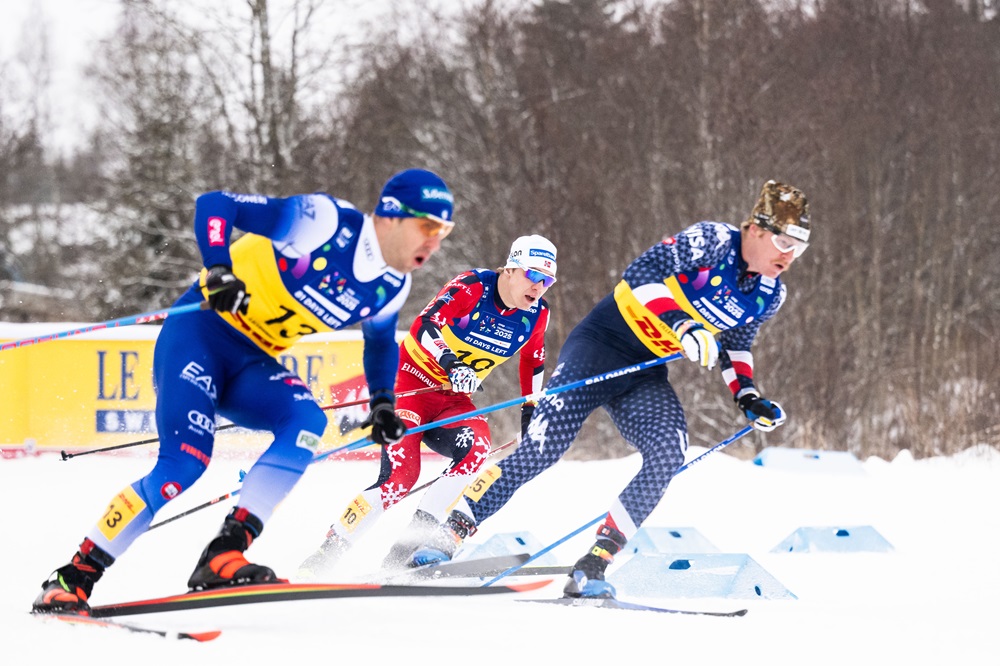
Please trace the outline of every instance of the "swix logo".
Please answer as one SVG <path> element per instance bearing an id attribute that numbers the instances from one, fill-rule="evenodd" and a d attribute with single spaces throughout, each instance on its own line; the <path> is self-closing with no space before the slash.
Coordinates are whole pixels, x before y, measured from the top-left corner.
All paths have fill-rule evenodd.
<path id="1" fill-rule="evenodd" d="M 287 385 L 308 388 L 308 386 L 302 379 L 297 376 L 292 377 L 284 378 L 283 382 Z"/>
<path id="2" fill-rule="evenodd" d="M 162 496 L 168 501 L 173 499 L 181 494 L 182 490 L 181 486 L 180 486 L 174 482 L 168 482 L 162 486 L 160 490 Z"/>
<path id="3" fill-rule="evenodd" d="M 225 246 L 226 222 L 225 218 L 214 216 L 208 218 L 208 240 L 210 246 Z"/>

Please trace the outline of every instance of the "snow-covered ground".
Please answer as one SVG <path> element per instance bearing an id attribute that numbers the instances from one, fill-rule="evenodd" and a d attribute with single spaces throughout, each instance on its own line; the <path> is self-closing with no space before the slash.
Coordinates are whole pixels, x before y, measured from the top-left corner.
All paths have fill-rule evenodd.
<path id="1" fill-rule="evenodd" d="M 518 603 L 514 596 L 329 600 L 211 609 L 133 618 L 133 622 L 177 629 L 223 628 L 219 639 L 202 644 L 38 621 L 26 613 L 42 579 L 71 555 L 85 530 L 98 518 L 111 495 L 148 469 L 151 457 L 87 455 L 64 462 L 53 456 L 0 460 L 0 502 L 4 507 L 2 569 L 9 577 L 0 607 L 4 663 L 199 664 L 355 663 L 444 664 L 533 664 L 555 659 L 567 664 L 648 662 L 662 664 L 1000 664 L 997 605 L 1000 594 L 1000 452 L 982 447 L 952 458 L 915 461 L 904 454 L 892 462 L 869 458 L 856 473 L 818 466 L 814 471 L 751 463 L 717 452 L 678 476 L 646 526 L 693 528 L 724 553 L 748 555 L 797 599 L 695 598 L 643 598 L 635 600 L 680 608 L 751 609 L 743 618 L 696 617 Z M 636 456 L 614 461 L 561 463 L 526 486 L 469 541 L 473 545 L 499 533 L 525 531 L 549 545 L 600 514 L 639 465 Z M 317 544 L 346 501 L 376 478 L 376 461 L 329 461 L 313 465 L 248 553 L 287 577 Z M 200 551 L 216 531 L 230 504 L 229 500 L 149 532 L 113 566 L 94 591 L 94 604 L 181 592 Z M 801 527 L 871 527 L 894 547 L 890 552 L 776 553 L 770 551 Z M 412 496 L 389 512 L 368 538 L 342 561 L 339 576 L 343 581 L 373 570 L 417 503 Z M 218 456 L 201 482 L 161 513 L 159 520 L 238 488 L 238 474 L 251 460 Z M 590 546 L 591 528 L 551 552 L 559 563 L 569 564 Z M 559 597 L 561 578 L 531 596 Z M 424 480 L 437 472 L 439 461 L 426 460 Z M 628 561 L 620 557 L 609 574 Z"/>

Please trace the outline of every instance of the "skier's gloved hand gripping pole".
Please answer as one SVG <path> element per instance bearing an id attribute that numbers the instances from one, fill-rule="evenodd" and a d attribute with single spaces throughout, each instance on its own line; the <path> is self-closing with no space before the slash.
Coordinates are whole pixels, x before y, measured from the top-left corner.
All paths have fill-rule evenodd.
<path id="1" fill-rule="evenodd" d="M 514 573 L 523 567 L 536 560 L 570 539 L 596 524 L 606 517 L 607 512 L 605 512 L 549 545 L 540 550 L 523 562 L 508 569 L 482 585 L 482 587 L 488 587 L 505 577 Z M 686 463 L 679 468 L 674 477 L 702 460 L 709 455 L 729 445 L 752 431 L 755 427 L 751 424 L 746 426 L 728 438 L 720 442 L 697 457 Z"/>
<path id="2" fill-rule="evenodd" d="M 161 320 L 167 317 L 201 310 L 209 308 L 207 302 L 201 302 L 116 319 L 56 333 L 47 334 L 29 338 L 0 343 L 0 351 L 34 345 L 49 341 L 66 338 L 94 331 L 152 322 Z"/>

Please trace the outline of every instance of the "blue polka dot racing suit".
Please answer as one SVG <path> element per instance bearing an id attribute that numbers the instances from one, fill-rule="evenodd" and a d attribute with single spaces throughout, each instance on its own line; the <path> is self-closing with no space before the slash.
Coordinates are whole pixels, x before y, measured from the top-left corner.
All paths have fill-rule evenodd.
<path id="1" fill-rule="evenodd" d="M 730 225 L 703 221 L 647 250 L 628 266 L 614 292 L 603 299 L 568 335 L 546 388 L 551 389 L 680 351 L 680 343 L 671 326 L 692 318 L 714 334 L 721 347 L 720 362 L 723 377 L 735 397 L 754 388 L 751 346 L 760 325 L 776 313 L 785 299 L 785 288 L 779 280 L 748 273 L 740 254 L 741 231 Z M 539 401 L 524 439 L 514 453 L 481 474 L 468 488 L 456 507 L 472 516 L 477 525 L 500 509 L 522 485 L 553 465 L 566 453 L 588 415 L 603 406 L 624 439 L 642 455 L 642 466 L 614 502 L 597 534 L 607 534 L 607 527 L 618 531 L 627 541 L 659 503 L 670 481 L 684 461 L 688 441 L 684 410 L 669 382 L 666 366 L 661 365 L 559 393 Z"/>
<path id="2" fill-rule="evenodd" d="M 304 335 L 362 323 L 364 372 L 371 392 L 393 390 L 400 349 L 395 340 L 398 312 L 410 290 L 410 277 L 387 267 L 379 248 L 372 221 L 347 202 L 322 194 L 277 198 L 214 191 L 197 198 L 194 224 L 205 266 L 230 265 L 251 296 L 246 313 L 200 311 L 168 318 L 159 334 L 154 353 L 154 378 L 157 391 L 156 420 L 160 441 L 158 459 L 150 472 L 118 493 L 87 538 L 115 559 L 150 525 L 156 511 L 187 489 L 203 474 L 212 457 L 217 413 L 247 428 L 270 431 L 275 439 L 245 475 L 238 505 L 266 523 L 278 503 L 289 493 L 313 458 L 328 421 L 305 383 L 279 363 L 276 356 Z M 206 269 L 198 280 L 176 303 L 180 305 L 203 300 Z M 230 245 L 232 227 L 249 232 Z"/>

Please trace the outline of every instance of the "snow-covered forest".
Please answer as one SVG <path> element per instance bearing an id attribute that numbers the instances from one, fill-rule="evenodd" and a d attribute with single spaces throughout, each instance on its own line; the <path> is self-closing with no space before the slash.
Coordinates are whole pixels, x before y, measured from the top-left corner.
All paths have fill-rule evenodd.
<path id="1" fill-rule="evenodd" d="M 336 0 L 251 0 L 218 4 L 184 0 L 123 0 L 118 21 L 80 62 L 79 75 L 91 88 L 100 118 L 74 149 L 54 146 L 48 68 L 54 44 L 40 19 L 25 23 L 17 55 L 0 63 L 0 318 L 9 321 L 98 321 L 168 306 L 200 267 L 190 224 L 194 197 L 217 188 L 280 195 L 323 189 L 370 211 L 383 180 L 402 167 L 424 166 L 442 173 L 457 196 L 457 230 L 418 278 L 403 318 L 414 315 L 446 279 L 472 266 L 496 267 L 514 236 L 542 232 L 559 247 L 560 281 L 551 291 L 550 359 L 572 327 L 614 286 L 630 259 L 664 237 L 702 219 L 737 223 L 746 217 L 762 182 L 773 177 L 799 186 L 809 196 L 814 228 L 812 246 L 787 275 L 791 297 L 777 318 L 763 328 L 755 349 L 758 384 L 787 408 L 790 422 L 769 443 L 891 457 L 904 448 L 919 458 L 1000 442 L 1000 360 L 994 334 L 1000 324 L 1000 268 L 996 222 L 1000 217 L 1000 24 L 993 0 L 535 0 L 529 3 L 473 0 L 430 11 L 421 3 L 395 2 L 363 23 L 338 21 Z M 722 382 L 676 364 L 670 369 L 688 412 L 693 444 L 710 445 L 736 430 L 742 420 Z M 591 423 L 576 452 L 588 456 L 623 454 L 607 421 Z M 741 449 L 758 452 L 764 440 L 756 434 Z M 504 367 L 493 383 L 513 382 L 513 369 Z"/>

